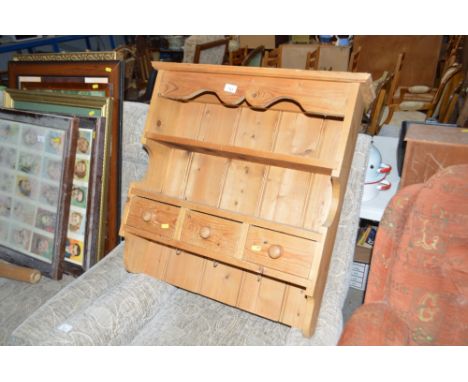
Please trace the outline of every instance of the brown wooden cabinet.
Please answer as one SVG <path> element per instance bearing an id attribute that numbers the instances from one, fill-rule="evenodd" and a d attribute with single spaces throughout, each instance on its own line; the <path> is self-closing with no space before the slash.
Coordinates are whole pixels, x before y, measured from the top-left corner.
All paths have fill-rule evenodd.
<path id="1" fill-rule="evenodd" d="M 369 74 L 356 74 L 205 65 L 154 63 L 158 76 L 142 141 L 149 153 L 149 167 L 145 178 L 131 186 L 121 231 L 126 240 L 124 257 L 127 269 L 132 272 L 143 272 L 177 286 L 253 313 L 300 328 L 307 336 L 313 332 L 322 296 L 342 202 L 362 113 L 372 97 Z"/>
<path id="2" fill-rule="evenodd" d="M 468 129 L 465 129 L 440 125 L 430 125 L 414 123 L 409 123 L 407 132 L 405 137 L 406 145 L 406 149 L 400 185 L 401 188 L 412 184 L 423 183 L 438 171 L 451 165 L 462 164 L 468 163 Z"/>

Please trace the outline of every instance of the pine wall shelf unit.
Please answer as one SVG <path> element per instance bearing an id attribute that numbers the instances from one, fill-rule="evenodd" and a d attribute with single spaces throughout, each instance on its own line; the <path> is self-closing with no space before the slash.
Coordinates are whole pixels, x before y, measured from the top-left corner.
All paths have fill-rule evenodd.
<path id="1" fill-rule="evenodd" d="M 154 62 L 153 66 L 158 72 L 142 142 L 149 154 L 149 166 L 144 180 L 131 184 L 120 233 L 125 237 L 125 266 L 129 272 L 142 272 L 174 285 L 253 313 L 300 329 L 309 337 L 314 330 L 324 288 L 342 203 L 362 114 L 373 98 L 370 75 L 366 74 Z"/>

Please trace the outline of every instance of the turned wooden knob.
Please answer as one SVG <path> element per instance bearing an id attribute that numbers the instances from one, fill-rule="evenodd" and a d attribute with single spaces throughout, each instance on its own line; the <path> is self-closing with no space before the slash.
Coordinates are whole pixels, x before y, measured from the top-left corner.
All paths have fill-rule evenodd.
<path id="1" fill-rule="evenodd" d="M 268 250 L 268 254 L 270 258 L 275 259 L 279 258 L 282 255 L 283 249 L 280 245 L 272 245 Z"/>
<path id="2" fill-rule="evenodd" d="M 211 234 L 211 230 L 210 228 L 205 226 L 200 229 L 199 234 L 201 238 L 205 239 L 209 238 Z"/>
<path id="3" fill-rule="evenodd" d="M 146 222 L 152 221 L 151 220 L 153 215 L 152 212 L 149 211 L 145 211 L 142 216 L 142 219 Z"/>

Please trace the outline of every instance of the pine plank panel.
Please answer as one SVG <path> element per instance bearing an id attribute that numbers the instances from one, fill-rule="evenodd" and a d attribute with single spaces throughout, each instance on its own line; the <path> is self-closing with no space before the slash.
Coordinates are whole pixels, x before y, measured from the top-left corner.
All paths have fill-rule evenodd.
<path id="1" fill-rule="evenodd" d="M 331 163 L 336 163 L 340 164 L 342 159 L 338 155 L 337 147 L 344 137 L 343 136 L 346 130 L 343 127 L 343 122 L 334 120 L 324 120 L 323 133 L 320 140 L 318 149 L 318 158 Z"/>
<path id="2" fill-rule="evenodd" d="M 166 169 L 162 191 L 169 195 L 181 198 L 183 197 L 187 183 L 187 179 L 189 170 L 193 155 L 194 154 L 185 150 L 172 149 L 169 156 L 165 169 Z M 180 103 L 177 107 L 180 109 L 173 121 L 169 120 L 165 123 L 162 119 L 158 130 L 158 124 L 156 121 L 156 131 L 162 132 L 169 131 L 173 131 L 174 135 L 189 138 L 196 139 L 198 135 L 203 114 L 206 106 L 202 104 L 194 104 L 196 103 L 184 104 Z"/>
<path id="3" fill-rule="evenodd" d="M 274 151 L 276 153 L 296 155 L 300 157 L 311 158 L 316 158 L 318 155 L 317 150 L 323 131 L 324 119 L 311 117 L 305 115 L 300 113 L 284 112 L 282 114 L 277 141 Z"/>
<path id="4" fill-rule="evenodd" d="M 237 303 L 238 308 L 245 310 L 276 321 L 279 320 L 283 301 L 283 297 L 286 287 L 284 283 L 267 278 L 244 272 L 244 276 Z"/>
<path id="5" fill-rule="evenodd" d="M 214 261 L 207 261 L 201 287 L 200 293 L 208 297 L 229 305 L 235 306 L 239 292 L 243 271 Z"/>
<path id="6" fill-rule="evenodd" d="M 258 206 L 264 183 L 267 170 L 267 166 L 246 161 L 232 160 L 226 176 L 226 182 L 223 194 L 220 201 L 220 208 L 234 211 L 250 215 L 254 215 Z M 234 141 L 234 145 L 238 147 L 267 151 L 272 149 L 277 135 L 277 125 L 281 116 L 280 112 L 274 111 L 270 111 L 263 113 L 257 113 L 249 109 L 242 108 L 241 111 L 240 120 Z"/>
<path id="7" fill-rule="evenodd" d="M 229 162 L 229 159 L 195 153 L 192 160 L 185 194 L 185 198 L 192 201 L 203 203 L 217 207 L 219 202 L 224 185 L 225 176 Z M 228 144 L 232 143 L 235 133 L 240 113 L 239 109 L 231 109 L 218 105 L 207 105 L 204 111 L 198 136 L 198 141 L 220 144 Z M 204 179 L 212 179 L 214 182 L 205 182 Z"/>
<path id="8" fill-rule="evenodd" d="M 288 224 L 295 226 L 302 226 L 302 215 L 306 198 L 307 191 L 309 184 L 310 173 L 299 171 L 275 167 L 270 167 L 270 169 L 262 202 L 260 218 L 274 221 L 279 223 Z"/>
<path id="9" fill-rule="evenodd" d="M 285 324 L 294 327 L 302 327 L 305 317 L 305 311 L 306 305 L 305 303 L 306 297 L 305 291 L 306 290 L 289 285 L 286 288 L 285 295 L 282 312 L 281 313 L 280 321 Z"/>
<path id="10" fill-rule="evenodd" d="M 321 231 L 326 220 L 332 203 L 332 186 L 330 177 L 319 174 L 311 174 L 311 184 L 309 193 L 307 203 L 304 209 L 305 213 L 303 217 L 303 227 L 310 230 Z"/>
<path id="11" fill-rule="evenodd" d="M 124 254 L 124 261 L 126 269 L 135 273 L 144 273 L 163 281 L 165 273 L 168 259 L 170 255 L 174 250 L 168 247 L 152 242 L 148 241 L 136 236 L 128 235 L 126 239 L 126 246 Z"/>
<path id="12" fill-rule="evenodd" d="M 200 257 L 191 255 L 181 251 L 176 251 L 174 250 L 169 257 L 165 277 L 165 281 L 169 283 L 187 290 L 197 293 L 200 291 L 201 283 L 203 276 L 206 260 Z"/>
<path id="13" fill-rule="evenodd" d="M 262 184 L 267 170 L 267 166 L 239 160 L 232 160 L 228 171 L 223 194 L 221 198 L 220 208 L 244 214 L 251 215 L 255 213 L 257 207 L 259 196 L 262 190 Z"/>

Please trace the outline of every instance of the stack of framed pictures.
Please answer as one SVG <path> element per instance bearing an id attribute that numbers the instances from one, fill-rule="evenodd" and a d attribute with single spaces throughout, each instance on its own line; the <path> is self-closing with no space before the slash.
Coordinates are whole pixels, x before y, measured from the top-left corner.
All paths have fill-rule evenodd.
<path id="1" fill-rule="evenodd" d="M 64 247 L 64 270 L 70 273 L 78 274 L 92 266 L 103 256 L 108 207 L 108 189 L 110 150 L 109 146 L 111 126 L 109 116 L 112 112 L 112 104 L 111 99 L 107 97 L 60 94 L 54 92 L 18 90 L 6 89 L 4 96 L 4 104 L 8 108 L 19 110 L 26 110 L 41 113 L 62 113 L 75 116 L 79 129 L 76 147 L 74 153 L 75 163 L 72 171 L 71 202 L 68 208 L 69 219 L 66 232 L 66 239 Z"/>
<path id="2" fill-rule="evenodd" d="M 44 275 L 56 279 L 61 278 L 63 267 L 64 248 L 66 244 L 70 209 L 76 149 L 79 135 L 77 118 L 30 113 L 0 108 L 0 258 L 17 264 L 39 269 Z"/>
<path id="3" fill-rule="evenodd" d="M 107 215 L 103 229 L 104 246 L 95 257 L 97 261 L 119 243 L 118 231 L 120 224 L 121 209 L 120 202 L 121 137 L 121 119 L 124 67 L 124 62 L 111 52 L 86 52 L 82 54 L 72 53 L 26 55 L 24 61 L 20 56 L 16 56 L 14 61 L 10 61 L 8 71 L 10 88 L 26 91 L 34 95 L 34 100 L 27 100 L 20 98 L 20 93 L 12 95 L 14 103 L 7 106 L 19 109 L 45 112 L 64 113 L 81 117 L 98 117 L 105 118 L 108 130 L 105 136 L 105 146 L 109 146 L 108 153 L 108 187 L 102 197 L 107 200 Z M 39 108 L 37 106 L 39 99 L 47 93 L 56 97 L 50 109 L 44 101 Z M 88 105 L 81 107 L 86 98 L 95 98 L 96 103 L 95 107 Z M 98 113 L 98 109 L 103 107 L 103 100 L 109 101 L 105 113 Z M 65 104 L 57 101 L 63 96 Z M 82 113 L 78 113 L 77 108 L 81 108 Z M 89 259 L 91 266 L 94 260 Z"/>

